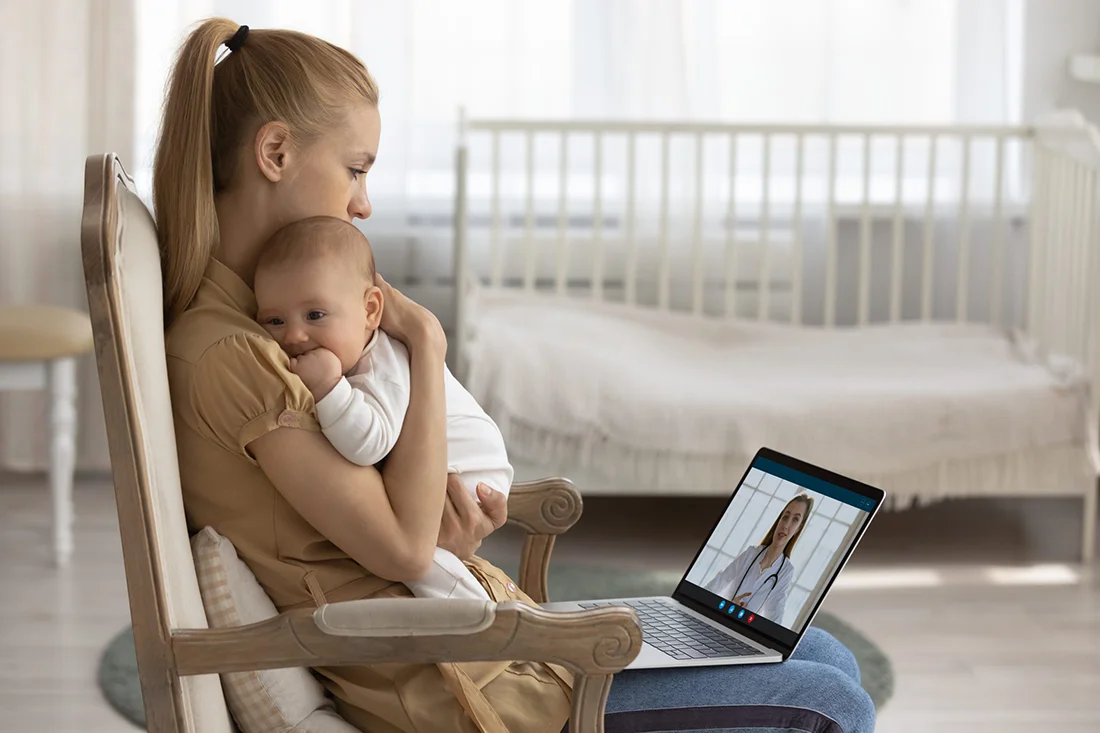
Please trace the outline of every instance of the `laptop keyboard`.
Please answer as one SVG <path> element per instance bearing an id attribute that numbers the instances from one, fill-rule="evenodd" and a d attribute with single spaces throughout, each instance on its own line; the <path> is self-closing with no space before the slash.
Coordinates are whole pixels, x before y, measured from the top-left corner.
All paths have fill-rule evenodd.
<path id="1" fill-rule="evenodd" d="M 614 602 L 603 601 L 578 603 L 582 608 L 587 609 L 617 605 L 626 605 L 635 609 L 643 628 L 643 638 L 645 642 L 677 660 L 735 657 L 762 656 L 762 652 L 680 610 L 674 605 L 654 599 Z"/>

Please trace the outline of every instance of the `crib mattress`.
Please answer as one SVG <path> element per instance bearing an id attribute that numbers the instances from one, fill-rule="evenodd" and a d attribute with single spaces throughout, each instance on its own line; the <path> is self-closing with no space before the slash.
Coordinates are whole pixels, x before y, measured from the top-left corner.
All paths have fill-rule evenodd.
<path id="1" fill-rule="evenodd" d="M 467 387 L 499 424 L 518 463 L 575 467 L 618 483 L 628 493 L 725 493 L 759 447 L 768 446 L 859 478 L 889 482 L 889 476 L 925 477 L 929 493 L 944 495 L 976 493 L 977 487 L 943 485 L 967 481 L 967 463 L 986 465 L 980 481 L 1010 480 L 1013 466 L 1030 453 L 1057 458 L 1044 475 L 1027 472 L 1026 481 L 1095 476 L 1087 440 L 1089 385 L 1081 369 L 1069 360 L 1041 357 L 1026 338 L 977 324 L 901 324 L 830 330 L 734 320 L 723 321 L 514 291 L 481 290 L 470 303 L 470 340 L 464 347 Z"/>

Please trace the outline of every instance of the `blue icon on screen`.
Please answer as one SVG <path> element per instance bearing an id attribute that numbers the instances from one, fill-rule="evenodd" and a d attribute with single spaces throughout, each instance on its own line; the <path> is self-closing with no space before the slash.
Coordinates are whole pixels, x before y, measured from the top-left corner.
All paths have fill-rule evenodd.
<path id="1" fill-rule="evenodd" d="M 738 619 L 743 618 L 745 614 L 745 610 L 743 609 L 741 609 L 738 614 L 737 617 Z"/>
<path id="2" fill-rule="evenodd" d="M 724 601 L 720 601 L 718 605 L 718 609 L 721 610 L 725 607 L 726 603 L 726 601 L 722 600 Z"/>
<path id="3" fill-rule="evenodd" d="M 727 611 L 727 613 L 732 615 L 736 609 L 736 607 L 731 603 Z"/>

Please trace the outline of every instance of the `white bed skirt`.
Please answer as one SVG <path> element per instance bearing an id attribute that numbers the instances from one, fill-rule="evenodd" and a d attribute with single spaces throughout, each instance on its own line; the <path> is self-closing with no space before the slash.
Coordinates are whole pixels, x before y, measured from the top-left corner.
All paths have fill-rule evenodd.
<path id="1" fill-rule="evenodd" d="M 724 458 L 675 456 L 670 454 L 641 453 L 606 442 L 599 445 L 581 445 L 577 440 L 523 424 L 522 420 L 504 418 L 502 428 L 516 471 L 516 481 L 552 476 L 568 476 L 586 496 L 729 496 L 753 455 L 731 455 Z M 870 474 L 833 465 L 826 456 L 798 455 L 802 459 L 831 468 L 887 491 L 885 509 L 901 509 L 953 498 L 1023 496 L 1080 496 L 1097 483 L 1089 453 L 1081 446 L 1066 444 L 1007 454 L 947 461 L 897 473 Z"/>
<path id="2" fill-rule="evenodd" d="M 1023 341 L 978 325 L 918 324 L 831 332 L 735 321 L 713 321 L 620 306 L 483 290 L 476 299 L 466 385 L 501 428 L 519 477 L 527 472 L 570 476 L 587 495 L 728 495 L 759 447 L 766 446 L 885 489 L 890 506 L 900 507 L 954 497 L 1033 495 L 1083 495 L 1097 481 L 1096 428 L 1089 416 L 1090 385 L 1075 365 L 1038 356 Z"/>

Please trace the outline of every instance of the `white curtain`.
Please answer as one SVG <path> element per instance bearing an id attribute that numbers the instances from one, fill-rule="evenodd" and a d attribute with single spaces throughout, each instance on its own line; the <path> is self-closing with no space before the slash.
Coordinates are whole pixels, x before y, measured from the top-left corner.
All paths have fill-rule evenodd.
<path id="1" fill-rule="evenodd" d="M 138 175 L 146 186 L 164 81 L 171 57 L 187 27 L 205 17 L 220 14 L 253 27 L 286 27 L 313 33 L 350 49 L 363 59 L 379 81 L 382 95 L 383 135 L 381 156 L 371 179 L 377 223 L 392 221 L 399 230 L 411 214 L 447 213 L 453 189 L 452 160 L 459 108 L 476 117 L 690 119 L 753 122 L 855 122 L 860 123 L 1009 122 L 1019 82 L 1007 60 L 1024 52 L 1009 21 L 1022 0 L 652 0 L 463 0 L 313 0 L 138 0 Z"/>
<path id="2" fill-rule="evenodd" d="M 86 309 L 79 237 L 85 157 L 94 152 L 114 151 L 132 158 L 134 93 L 133 23 L 130 0 L 18 0 L 0 3 L 0 273 L 0 308 L 5 304 L 43 303 Z M 0 469 L 37 470 L 45 468 L 48 416 L 42 395 L 0 394 Z M 102 470 L 109 466 L 94 360 L 90 355 L 80 364 L 79 468 Z"/>
<path id="3" fill-rule="evenodd" d="M 253 27 L 286 27 L 313 33 L 348 48 L 362 58 L 380 83 L 383 129 L 380 156 L 369 181 L 375 215 L 363 227 L 374 241 L 380 263 L 395 282 L 403 282 L 438 312 L 449 309 L 450 248 L 455 146 L 460 107 L 471 117 L 667 119 L 772 122 L 948 123 L 1013 121 L 1018 69 L 1007 62 L 1023 54 L 1019 28 L 1009 21 L 1021 13 L 1021 0 L 576 0 L 567 3 L 538 0 L 334 0 L 138 0 L 137 178 L 146 191 L 164 81 L 173 52 L 188 27 L 205 17 L 219 14 Z M 535 182 L 553 200 L 557 182 L 550 175 Z M 536 151 L 554 170 L 554 150 Z M 583 165 L 586 151 L 578 146 L 577 163 Z"/>
<path id="4" fill-rule="evenodd" d="M 187 29 L 205 17 L 222 15 L 253 27 L 285 27 L 317 34 L 351 50 L 365 60 L 381 87 L 384 134 L 370 185 L 376 215 L 363 226 L 375 244 L 381 268 L 448 320 L 454 148 L 460 107 L 471 117 L 682 119 L 771 122 L 1012 122 L 1019 106 L 1020 0 L 573 0 L 312 0 L 19 0 L 0 4 L 0 152 L 0 302 L 43 302 L 85 306 L 77 239 L 85 154 L 109 150 L 118 151 L 148 198 L 152 155 L 169 64 Z M 36 398 L 4 397 L 0 403 L 0 467 L 30 468 L 44 466 L 44 404 Z M 91 360 L 83 372 L 81 467 L 106 467 L 107 459 Z M 557 182 L 549 178 L 536 184 L 552 199 Z"/>

